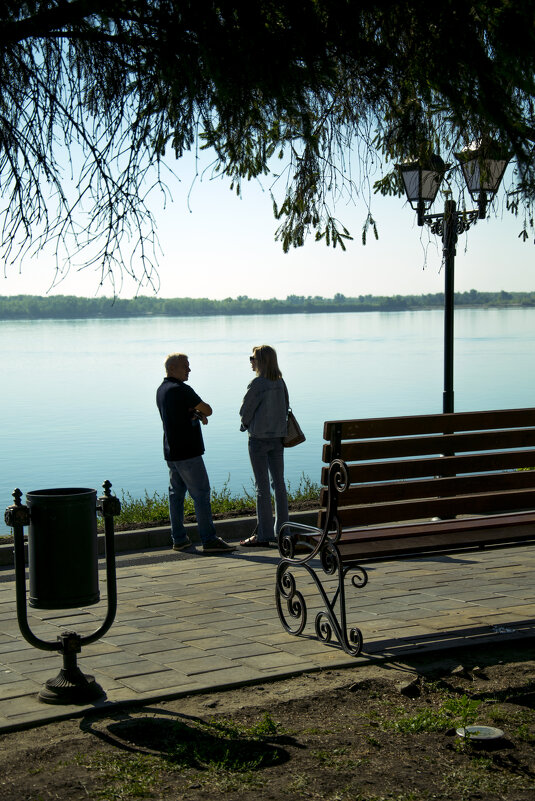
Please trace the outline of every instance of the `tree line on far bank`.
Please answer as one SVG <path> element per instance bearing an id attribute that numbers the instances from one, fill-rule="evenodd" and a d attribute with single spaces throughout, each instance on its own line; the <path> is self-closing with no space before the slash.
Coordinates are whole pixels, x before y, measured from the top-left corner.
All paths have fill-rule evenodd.
<path id="1" fill-rule="evenodd" d="M 444 304 L 444 294 L 379 296 L 365 295 L 351 298 L 338 293 L 332 297 L 288 295 L 285 299 L 272 298 L 265 300 L 241 296 L 219 300 L 204 298 L 162 298 L 151 296 L 142 296 L 132 299 L 110 298 L 106 297 L 88 298 L 73 296 L 34 296 L 28 295 L 0 296 L 0 320 L 29 319 L 121 318 L 145 316 L 189 316 L 340 312 L 390 311 L 405 311 L 441 308 Z M 459 307 L 535 307 L 535 292 L 480 292 L 473 289 L 467 292 L 455 293 L 455 304 Z"/>

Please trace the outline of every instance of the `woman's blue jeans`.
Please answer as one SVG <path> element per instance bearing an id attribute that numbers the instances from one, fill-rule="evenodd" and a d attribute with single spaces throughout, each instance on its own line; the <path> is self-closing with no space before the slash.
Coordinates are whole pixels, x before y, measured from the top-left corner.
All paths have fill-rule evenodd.
<path id="1" fill-rule="evenodd" d="M 282 524 L 288 521 L 288 505 L 286 487 L 284 479 L 284 450 L 282 438 L 258 438 L 249 436 L 248 444 L 250 459 L 255 479 L 256 495 L 256 505 L 258 524 L 258 531 L 257 536 L 259 541 L 267 541 L 272 540 Z M 270 479 L 275 498 L 275 528 L 274 530 L 270 485 Z"/>
<path id="2" fill-rule="evenodd" d="M 184 501 L 187 490 L 193 500 L 199 535 L 203 545 L 215 538 L 216 534 L 211 512 L 209 480 L 202 456 L 198 456 L 189 459 L 167 462 L 170 475 L 169 498 L 169 505 L 171 525 L 171 535 L 174 543 L 181 543 L 186 539 L 187 533 L 184 524 Z"/>

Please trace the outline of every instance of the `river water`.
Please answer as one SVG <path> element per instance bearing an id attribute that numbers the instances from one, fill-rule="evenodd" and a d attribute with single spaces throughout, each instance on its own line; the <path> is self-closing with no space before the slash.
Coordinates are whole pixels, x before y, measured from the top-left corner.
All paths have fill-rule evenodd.
<path id="1" fill-rule="evenodd" d="M 163 363 L 168 352 L 179 350 L 188 353 L 192 370 L 189 383 L 215 411 L 204 429 L 207 465 L 213 487 L 220 488 L 227 480 L 231 490 L 252 489 L 245 434 L 239 431 L 238 409 L 252 375 L 248 358 L 253 345 L 267 343 L 277 348 L 280 365 L 289 388 L 292 407 L 307 436 L 307 442 L 286 452 L 286 477 L 296 487 L 303 472 L 316 482 L 319 478 L 323 422 L 329 419 L 442 412 L 443 378 L 443 313 L 435 311 L 176 318 L 141 318 L 120 320 L 28 321 L 0 322 L 0 354 L 4 366 L 0 396 L 0 413 L 3 421 L 0 445 L 0 511 L 12 503 L 11 493 L 16 486 L 24 492 L 48 487 L 99 487 L 108 478 L 119 496 L 123 490 L 137 496 L 167 491 L 167 469 L 163 460 L 161 424 L 155 404 L 155 391 L 164 376 Z M 535 402 L 534 352 L 535 338 L 535 308 L 518 309 L 460 309 L 455 312 L 455 411 L 532 406 Z M 8 533 L 1 516 L 0 533 Z"/>

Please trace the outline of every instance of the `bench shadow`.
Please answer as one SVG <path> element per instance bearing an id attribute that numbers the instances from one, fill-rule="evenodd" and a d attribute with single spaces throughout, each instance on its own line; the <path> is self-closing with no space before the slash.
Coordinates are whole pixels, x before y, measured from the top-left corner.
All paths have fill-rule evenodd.
<path id="1" fill-rule="evenodd" d="M 377 652 L 384 652 L 391 655 L 426 647 L 430 646 L 437 651 L 441 649 L 483 646 L 488 647 L 494 646 L 498 648 L 506 642 L 526 642 L 533 637 L 535 626 L 535 618 L 530 618 L 509 623 L 505 626 L 478 626 L 455 629 L 445 632 L 432 632 L 415 636 L 395 638 L 391 637 L 380 640 L 374 640 L 366 644 L 363 653 L 367 655 L 373 655 Z"/>

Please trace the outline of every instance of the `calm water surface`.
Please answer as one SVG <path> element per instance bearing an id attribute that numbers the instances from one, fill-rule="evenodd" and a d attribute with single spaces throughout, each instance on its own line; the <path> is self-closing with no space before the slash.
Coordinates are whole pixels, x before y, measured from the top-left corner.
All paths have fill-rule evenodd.
<path id="1" fill-rule="evenodd" d="M 136 496 L 167 491 L 167 470 L 162 456 L 161 425 L 155 404 L 155 391 L 164 376 L 163 362 L 168 352 L 178 350 L 188 353 L 192 369 L 190 384 L 215 411 L 203 431 L 207 452 L 205 458 L 213 486 L 220 488 L 227 479 L 232 490 L 252 487 L 245 435 L 239 431 L 238 410 L 251 374 L 248 356 L 253 345 L 267 343 L 277 348 L 281 367 L 289 388 L 292 406 L 308 438 L 306 443 L 286 453 L 286 475 L 295 486 L 303 472 L 318 481 L 324 419 L 441 412 L 443 375 L 443 316 L 440 310 L 415 312 L 176 318 L 146 318 L 121 320 L 32 321 L 0 322 L 0 351 L 3 367 L 0 408 L 3 424 L 0 439 L 0 534 L 8 531 L 3 522 L 3 509 L 12 503 L 11 492 L 18 485 L 24 492 L 49 487 L 85 486 L 99 488 L 108 477 L 119 496 L 122 489 Z M 529 406 L 535 405 L 534 371 L 535 309 L 456 310 L 455 407 L 457 411 Z"/>

